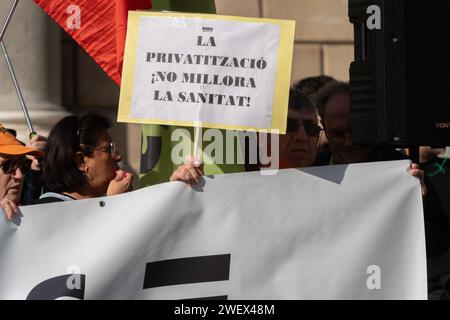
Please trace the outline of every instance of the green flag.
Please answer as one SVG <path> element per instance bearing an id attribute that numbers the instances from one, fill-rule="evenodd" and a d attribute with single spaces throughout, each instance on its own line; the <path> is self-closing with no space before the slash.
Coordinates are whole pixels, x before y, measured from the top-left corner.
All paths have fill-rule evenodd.
<path id="1" fill-rule="evenodd" d="M 180 141 L 171 141 L 172 132 L 177 129 L 185 129 L 189 132 L 191 151 L 193 147 L 194 132 L 193 128 L 188 128 L 172 126 L 150 125 L 142 125 L 142 143 L 141 154 L 140 177 L 140 183 L 141 187 L 152 185 L 169 181 L 171 174 L 179 165 L 172 162 L 171 156 L 173 148 Z M 163 10 L 185 12 L 208 13 L 216 13 L 214 0 L 152 0 L 152 10 L 161 11 Z M 245 171 L 244 166 L 236 161 L 236 164 L 212 164 L 204 163 L 204 171 L 206 175 L 240 172 Z M 239 141 L 234 140 L 234 155 L 238 154 L 240 151 Z M 224 139 L 223 151 L 225 155 L 226 145 L 226 139 Z M 226 135 L 225 130 L 220 130 L 223 138 Z M 202 148 L 206 147 L 204 142 Z"/>
<path id="2" fill-rule="evenodd" d="M 166 10 L 183 12 L 206 13 L 216 13 L 215 4 L 213 0 L 152 0 L 152 9 L 159 11 Z"/>

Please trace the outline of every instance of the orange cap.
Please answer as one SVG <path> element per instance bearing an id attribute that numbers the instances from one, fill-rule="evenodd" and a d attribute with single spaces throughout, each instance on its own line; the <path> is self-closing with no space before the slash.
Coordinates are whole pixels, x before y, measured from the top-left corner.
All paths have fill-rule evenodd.
<path id="1" fill-rule="evenodd" d="M 0 124 L 0 155 L 18 156 L 25 155 L 32 155 L 40 158 L 44 156 L 42 152 L 36 149 L 30 148 L 24 146 L 9 132 Z"/>

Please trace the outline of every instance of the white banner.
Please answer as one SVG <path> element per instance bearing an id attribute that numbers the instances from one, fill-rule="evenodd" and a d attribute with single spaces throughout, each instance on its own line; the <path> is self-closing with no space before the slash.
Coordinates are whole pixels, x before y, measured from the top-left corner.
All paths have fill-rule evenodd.
<path id="1" fill-rule="evenodd" d="M 257 172 L 206 177 L 198 190 L 191 189 L 181 182 L 167 183 L 112 197 L 22 207 L 22 217 L 13 223 L 0 219 L 0 299 L 52 299 L 66 297 L 89 299 L 181 299 L 207 297 L 234 299 L 427 299 L 426 261 L 422 203 L 419 181 L 407 173 L 408 161 L 311 168 L 300 170 L 281 170 L 275 175 L 261 175 Z"/>

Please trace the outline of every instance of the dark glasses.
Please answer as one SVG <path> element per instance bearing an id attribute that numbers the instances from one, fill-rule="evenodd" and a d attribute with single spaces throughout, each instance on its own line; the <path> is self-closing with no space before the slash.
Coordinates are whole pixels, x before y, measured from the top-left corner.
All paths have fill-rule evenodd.
<path id="1" fill-rule="evenodd" d="M 286 129 L 288 133 L 295 133 L 302 126 L 303 126 L 307 135 L 313 137 L 319 137 L 320 133 L 323 129 L 321 127 L 313 123 L 311 123 L 305 122 L 301 123 L 297 120 L 288 117 L 287 122 L 287 129 Z"/>
<path id="2" fill-rule="evenodd" d="M 18 169 L 20 169 L 23 174 L 27 173 L 31 168 L 32 160 L 25 158 L 20 158 L 18 159 L 10 159 L 3 161 L 0 165 L 1 170 L 6 174 L 8 175 L 13 173 Z"/>

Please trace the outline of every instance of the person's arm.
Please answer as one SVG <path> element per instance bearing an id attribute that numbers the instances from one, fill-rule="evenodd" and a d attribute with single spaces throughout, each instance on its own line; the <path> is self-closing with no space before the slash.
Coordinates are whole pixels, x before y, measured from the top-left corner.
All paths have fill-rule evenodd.
<path id="1" fill-rule="evenodd" d="M 26 155 L 28 159 L 32 160 L 31 166 L 31 170 L 27 172 L 25 176 L 20 205 L 30 205 L 34 204 L 39 198 L 42 192 L 42 170 L 41 166 L 43 160 L 30 155 Z M 26 145 L 27 147 L 38 150 L 44 153 L 47 145 L 47 138 L 39 135 L 35 135 Z"/>
<path id="2" fill-rule="evenodd" d="M 26 145 L 27 147 L 38 150 L 44 153 L 47 145 L 47 138 L 43 136 L 37 135 L 35 135 Z M 41 171 L 41 163 L 38 158 L 29 155 L 26 157 L 32 160 L 32 162 L 31 169 L 35 171 Z"/>
<path id="3" fill-rule="evenodd" d="M 0 201 L 0 206 L 5 212 L 6 217 L 10 222 L 15 214 L 18 212 L 18 206 L 12 201 L 8 199 L 4 198 L 4 199 Z"/>

